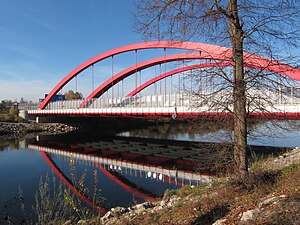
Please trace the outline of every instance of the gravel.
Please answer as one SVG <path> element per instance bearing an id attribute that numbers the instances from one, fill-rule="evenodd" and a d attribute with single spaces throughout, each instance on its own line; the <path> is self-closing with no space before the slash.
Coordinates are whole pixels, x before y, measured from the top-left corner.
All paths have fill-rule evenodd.
<path id="1" fill-rule="evenodd" d="M 24 135 L 28 133 L 39 132 L 45 132 L 49 134 L 60 134 L 65 133 L 76 130 L 78 128 L 71 126 L 67 125 L 58 123 L 33 123 L 35 122 L 27 123 L 18 123 L 0 122 L 0 135 L 7 135 L 20 136 Z"/>

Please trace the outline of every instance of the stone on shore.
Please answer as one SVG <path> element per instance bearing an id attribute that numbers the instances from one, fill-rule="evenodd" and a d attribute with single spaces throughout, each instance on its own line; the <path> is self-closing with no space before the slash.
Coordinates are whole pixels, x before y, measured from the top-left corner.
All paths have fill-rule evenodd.
<path id="1" fill-rule="evenodd" d="M 76 130 L 78 128 L 71 126 L 67 125 L 58 123 L 33 123 L 35 122 L 27 123 L 18 123 L 0 122 L 0 135 L 8 135 L 21 136 L 27 133 L 40 132 L 45 132 L 48 134 L 61 134 Z"/>

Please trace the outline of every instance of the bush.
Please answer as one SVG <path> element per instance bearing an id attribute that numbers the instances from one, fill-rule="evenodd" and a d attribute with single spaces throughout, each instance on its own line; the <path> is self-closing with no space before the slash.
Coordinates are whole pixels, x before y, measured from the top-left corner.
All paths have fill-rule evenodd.
<path id="1" fill-rule="evenodd" d="M 21 117 L 18 116 L 18 110 L 14 108 L 10 108 L 8 112 L 6 113 L 0 114 L 0 121 L 5 122 L 14 122 L 19 123 L 27 121 Z"/>
<path id="2" fill-rule="evenodd" d="M 4 115 L 4 121 L 9 122 L 10 122 L 14 121 L 14 117 L 10 115 Z"/>
<path id="3" fill-rule="evenodd" d="M 10 108 L 8 114 L 9 115 L 11 116 L 18 115 L 18 110 L 14 108 Z"/>
<path id="4" fill-rule="evenodd" d="M 16 115 L 14 117 L 14 122 L 21 123 L 21 122 L 25 122 L 25 119 Z"/>

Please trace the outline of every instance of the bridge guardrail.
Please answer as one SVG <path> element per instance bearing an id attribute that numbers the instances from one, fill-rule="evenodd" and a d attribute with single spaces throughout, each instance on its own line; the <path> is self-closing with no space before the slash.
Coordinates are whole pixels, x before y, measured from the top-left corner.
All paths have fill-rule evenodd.
<path id="1" fill-rule="evenodd" d="M 201 99 L 202 95 L 194 95 L 183 93 L 178 94 L 154 95 L 140 96 L 138 95 L 130 97 L 110 98 L 103 98 L 91 99 L 84 109 L 80 107 L 84 99 L 76 100 L 68 100 L 52 102 L 47 105 L 46 110 L 56 110 L 67 112 L 64 110 L 80 111 L 80 113 L 90 110 L 99 110 L 107 113 L 111 112 L 123 112 L 127 113 L 133 110 L 137 112 L 143 110 L 143 112 L 149 111 L 150 112 L 176 112 L 177 110 L 194 111 L 194 110 L 201 111 L 205 110 L 209 111 L 222 112 L 219 106 L 211 106 L 209 100 L 205 99 Z M 265 105 L 267 111 L 271 112 L 275 111 L 282 112 L 286 111 L 299 112 L 298 108 L 300 108 L 300 98 L 295 96 L 278 95 L 267 93 L 261 99 L 257 96 L 260 106 Z M 37 110 L 37 104 L 27 106 L 27 110 Z M 221 98 L 226 94 L 218 93 L 212 96 L 215 98 Z M 254 108 L 249 110 L 251 111 L 258 112 Z M 270 104 L 272 101 L 273 107 L 269 108 Z"/>

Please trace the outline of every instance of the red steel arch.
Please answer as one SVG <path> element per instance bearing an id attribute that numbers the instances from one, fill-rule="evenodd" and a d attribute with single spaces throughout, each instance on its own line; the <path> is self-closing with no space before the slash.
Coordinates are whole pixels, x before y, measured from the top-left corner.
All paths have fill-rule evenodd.
<path id="1" fill-rule="evenodd" d="M 64 86 L 79 73 L 84 70 L 88 67 L 102 60 L 115 55 L 130 51 L 144 49 L 162 48 L 175 49 L 181 49 L 199 51 L 202 59 L 203 54 L 209 55 L 211 59 L 216 59 L 221 56 L 220 60 L 231 61 L 232 56 L 232 52 L 230 48 L 223 47 L 219 46 L 200 43 L 192 42 L 168 41 L 157 41 L 155 42 L 147 42 L 134 44 L 125 46 L 108 51 L 96 56 L 85 62 L 76 68 L 72 71 L 65 77 L 53 88 L 49 94 L 44 100 L 39 107 L 39 109 L 44 109 L 54 95 Z M 300 69 L 294 68 L 288 65 L 279 62 L 274 60 L 269 59 L 259 56 L 244 52 L 245 63 L 249 63 L 257 65 L 257 67 L 266 68 L 268 67 L 271 68 L 278 73 L 285 75 L 293 79 L 300 81 Z"/>
<path id="2" fill-rule="evenodd" d="M 112 77 L 108 79 L 104 82 L 89 95 L 83 102 L 80 107 L 83 107 L 87 105 L 87 104 L 91 99 L 100 97 L 103 94 L 110 88 L 115 85 L 123 79 L 133 74 L 138 71 L 166 62 L 168 62 L 180 60 L 199 59 L 200 56 L 199 53 L 187 53 L 183 54 L 177 54 L 156 58 L 142 62 L 136 65 L 130 67 L 116 74 Z"/>
<path id="3" fill-rule="evenodd" d="M 80 106 L 81 108 L 86 106 L 91 99 L 100 97 L 103 94 L 110 88 L 115 85 L 123 79 L 133 74 L 138 71 L 166 62 L 188 59 L 205 59 L 224 60 L 225 58 L 220 55 L 216 54 L 212 56 L 206 53 L 198 54 L 200 53 L 186 53 L 184 54 L 177 54 L 166 56 L 161 57 L 145 61 L 138 64 L 130 67 L 116 74 L 104 82 L 89 95 L 83 102 Z M 249 67 L 273 72 L 279 72 L 278 68 L 283 66 L 283 64 L 276 66 L 270 65 L 272 61 L 260 60 L 257 64 L 257 60 L 253 59 L 254 60 L 246 60 L 245 67 Z M 232 65 L 232 62 L 228 61 L 226 62 L 220 62 L 201 64 L 200 63 L 198 68 L 210 67 L 214 66 L 220 66 L 222 67 Z M 172 76 L 171 72 L 165 74 L 167 78 L 167 76 Z M 289 71 L 280 71 L 283 75 L 287 75 L 284 73 Z M 174 71 L 176 73 L 180 72 L 181 68 Z M 299 71 L 299 77 L 300 75 L 300 69 Z M 165 77 L 161 77 L 162 80 Z"/>
<path id="4" fill-rule="evenodd" d="M 191 42 L 169 41 L 157 41 L 153 42 L 145 42 L 134 44 L 129 45 L 113 49 L 98 55 L 94 57 L 83 63 L 76 68 L 72 71 L 65 77 L 55 86 L 44 100 L 39 107 L 39 109 L 44 109 L 46 106 L 59 90 L 78 74 L 90 66 L 102 60 L 112 56 L 131 51 L 135 50 L 150 49 L 158 48 L 175 49 L 179 49 L 194 50 L 202 52 L 206 52 L 214 54 L 216 52 L 223 52 L 224 56 L 227 56 L 228 59 L 230 59 L 230 51 L 228 48 L 222 47 L 206 44 Z"/>
<path id="5" fill-rule="evenodd" d="M 149 86 L 165 78 L 173 75 L 178 73 L 188 71 L 194 69 L 198 69 L 210 67 L 220 67 L 233 66 L 233 64 L 234 63 L 226 61 L 228 62 L 217 62 L 209 63 L 197 64 L 189 66 L 178 68 L 174 70 L 168 72 L 155 77 L 147 81 L 129 93 L 126 97 L 131 97 L 135 95 L 143 90 Z M 248 64 L 243 65 L 248 68 L 260 69 L 264 69 L 263 68 L 256 66 L 258 65 Z M 276 72 L 273 67 L 268 67 L 263 70 L 265 70 L 271 72 Z"/>
<path id="6" fill-rule="evenodd" d="M 144 83 L 129 93 L 126 97 L 131 97 L 142 91 L 144 89 L 158 81 L 178 73 L 190 70 L 195 69 L 210 67 L 216 66 L 221 67 L 230 66 L 233 64 L 230 62 L 219 62 L 215 63 L 207 63 L 199 64 L 183 67 L 164 73 L 149 80 Z"/>

